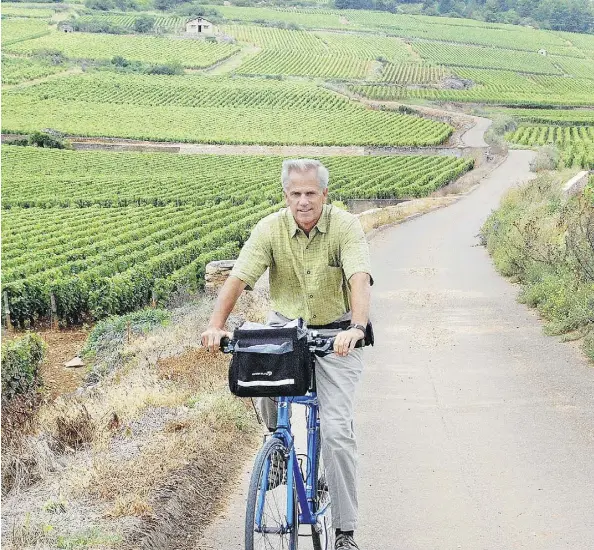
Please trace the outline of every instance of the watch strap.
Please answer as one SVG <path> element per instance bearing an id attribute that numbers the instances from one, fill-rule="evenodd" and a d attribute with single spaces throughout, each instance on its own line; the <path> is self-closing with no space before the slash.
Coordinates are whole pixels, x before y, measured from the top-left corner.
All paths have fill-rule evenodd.
<path id="1" fill-rule="evenodd" d="M 347 330 L 350 329 L 355 328 L 361 330 L 365 335 L 366 331 L 366 327 L 360 324 L 354 323 L 352 323 L 349 325 Z"/>

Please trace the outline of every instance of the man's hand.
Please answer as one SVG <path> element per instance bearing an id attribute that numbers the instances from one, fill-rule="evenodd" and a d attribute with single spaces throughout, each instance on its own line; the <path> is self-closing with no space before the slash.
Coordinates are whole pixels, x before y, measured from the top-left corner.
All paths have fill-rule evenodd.
<path id="1" fill-rule="evenodd" d="M 211 352 L 215 352 L 219 351 L 220 347 L 220 340 L 224 337 L 232 338 L 232 333 L 226 331 L 215 327 L 208 327 L 201 335 L 201 341 L 206 350 Z"/>
<path id="2" fill-rule="evenodd" d="M 355 328 L 354 328 L 340 332 L 336 337 L 334 343 L 334 351 L 339 356 L 347 356 L 349 352 L 355 348 L 356 343 L 360 340 L 365 338 L 365 334 L 362 330 Z"/>

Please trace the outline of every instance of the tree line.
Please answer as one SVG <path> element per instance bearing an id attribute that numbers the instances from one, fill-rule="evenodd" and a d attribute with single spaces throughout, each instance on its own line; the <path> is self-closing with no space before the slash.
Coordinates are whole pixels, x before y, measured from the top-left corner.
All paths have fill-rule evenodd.
<path id="1" fill-rule="evenodd" d="M 590 0 L 423 0 L 420 13 L 427 15 L 470 18 L 489 22 L 493 22 L 528 25 L 539 28 L 585 33 L 594 33 L 594 2 Z M 340 9 L 364 9 L 386 11 L 397 13 L 403 11 L 411 12 L 402 4 L 413 4 L 417 0 L 335 0 L 335 6 Z"/>

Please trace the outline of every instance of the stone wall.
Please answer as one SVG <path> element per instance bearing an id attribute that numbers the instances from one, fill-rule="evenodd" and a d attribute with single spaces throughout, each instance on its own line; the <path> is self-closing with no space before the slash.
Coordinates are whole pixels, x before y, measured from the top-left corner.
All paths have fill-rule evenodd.
<path id="1" fill-rule="evenodd" d="M 589 171 L 581 171 L 577 174 L 566 183 L 563 188 L 563 196 L 566 198 L 577 195 L 583 191 L 588 182 L 589 176 Z"/>

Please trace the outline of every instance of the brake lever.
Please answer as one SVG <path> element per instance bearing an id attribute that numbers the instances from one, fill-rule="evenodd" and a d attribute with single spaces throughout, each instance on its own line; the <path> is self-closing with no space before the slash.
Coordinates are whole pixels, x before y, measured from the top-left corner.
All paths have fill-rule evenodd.
<path id="1" fill-rule="evenodd" d="M 226 354 L 232 353 L 234 351 L 235 341 L 230 339 L 226 336 L 224 336 L 220 341 L 220 351 Z"/>

